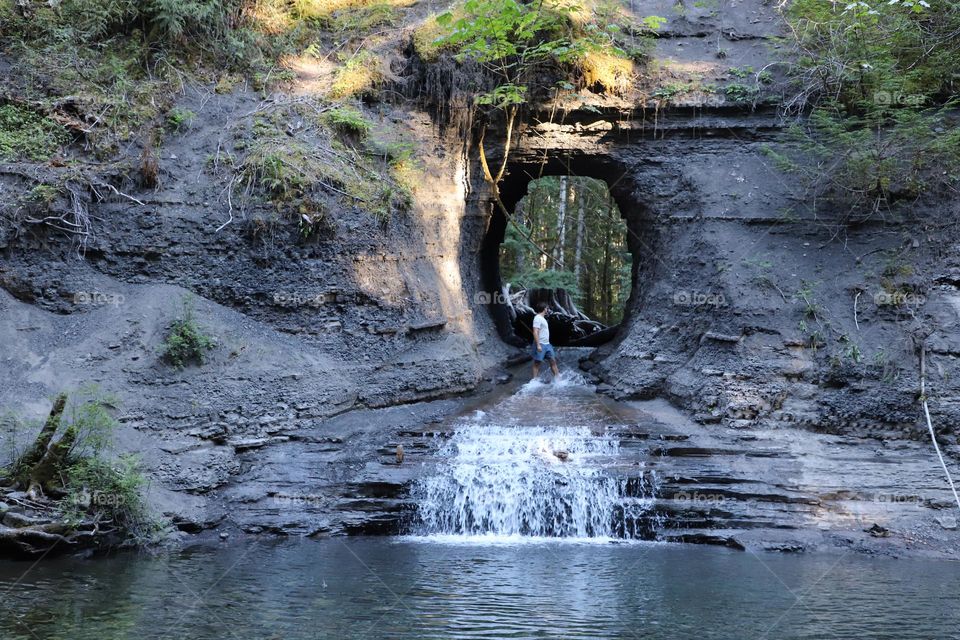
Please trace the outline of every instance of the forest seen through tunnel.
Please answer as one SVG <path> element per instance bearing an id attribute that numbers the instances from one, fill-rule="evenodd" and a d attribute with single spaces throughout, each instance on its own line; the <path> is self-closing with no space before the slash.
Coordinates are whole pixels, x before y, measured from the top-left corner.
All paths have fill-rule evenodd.
<path id="1" fill-rule="evenodd" d="M 539 178 L 529 183 L 527 193 L 516 205 L 512 224 L 508 225 L 500 252 L 502 281 L 513 294 L 536 289 L 564 289 L 578 311 L 592 320 L 610 326 L 620 322 L 630 293 L 632 257 L 626 243 L 627 226 L 605 182 L 594 178 L 564 175 Z M 531 303 L 530 296 L 525 296 L 524 302 Z"/>

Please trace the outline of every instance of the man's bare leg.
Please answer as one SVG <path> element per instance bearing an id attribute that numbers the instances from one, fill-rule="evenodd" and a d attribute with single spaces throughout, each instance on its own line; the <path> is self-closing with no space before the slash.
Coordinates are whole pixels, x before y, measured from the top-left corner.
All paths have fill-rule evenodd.
<path id="1" fill-rule="evenodd" d="M 535 359 L 533 362 L 532 371 L 533 369 L 533 374 L 532 379 L 537 379 L 539 375 L 539 364 Z"/>
<path id="2" fill-rule="evenodd" d="M 559 372 L 557 364 L 556 359 L 551 359 L 550 361 L 550 365 L 553 375 L 555 378 L 559 376 Z"/>

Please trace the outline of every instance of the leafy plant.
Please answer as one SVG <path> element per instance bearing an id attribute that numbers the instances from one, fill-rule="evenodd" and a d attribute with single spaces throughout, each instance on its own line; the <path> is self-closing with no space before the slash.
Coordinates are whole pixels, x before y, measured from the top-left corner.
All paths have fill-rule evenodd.
<path id="1" fill-rule="evenodd" d="M 146 483 L 137 456 L 123 455 L 111 460 L 99 455 L 76 459 L 66 470 L 66 498 L 61 502 L 64 519 L 72 523 L 78 523 L 85 518 L 90 518 L 99 523 L 108 523 L 132 535 L 141 542 L 149 530 L 155 527 L 149 516 L 142 495 Z"/>
<path id="2" fill-rule="evenodd" d="M 784 16 L 790 25 L 791 37 L 783 41 L 790 53 L 794 93 L 785 102 L 787 111 L 810 112 L 810 118 L 791 129 L 792 149 L 772 153 L 780 167 L 798 174 L 816 202 L 820 200 L 849 207 L 846 219 L 857 221 L 881 212 L 895 202 L 943 188 L 954 188 L 960 178 L 960 131 L 955 123 L 955 80 L 960 72 L 960 42 L 954 36 L 960 28 L 960 12 L 954 2 L 928 3 L 921 0 L 861 0 L 849 3 L 835 3 L 828 0 L 797 0 L 783 5 Z"/>
<path id="3" fill-rule="evenodd" d="M 216 345 L 214 339 L 206 334 L 194 319 L 192 308 L 188 300 L 184 300 L 182 314 L 170 325 L 163 349 L 163 357 L 168 363 L 177 368 L 181 368 L 190 363 L 203 364 L 205 359 L 205 353 Z"/>
<path id="4" fill-rule="evenodd" d="M 822 306 L 815 300 L 814 284 L 804 280 L 794 296 L 798 299 L 802 306 L 803 316 L 810 319 L 817 319 L 822 312 Z"/>
<path id="5" fill-rule="evenodd" d="M 175 131 L 180 131 L 190 126 L 197 115 L 190 110 L 177 107 L 170 110 L 167 115 L 167 123 L 170 128 Z"/>
<path id="6" fill-rule="evenodd" d="M 371 127 L 370 123 L 358 109 L 348 106 L 343 106 L 330 110 L 324 114 L 325 121 L 332 127 L 339 132 L 355 136 L 359 138 L 364 138 L 369 134 Z"/>
<path id="7" fill-rule="evenodd" d="M 0 105 L 0 159 L 11 160 L 19 158 L 26 158 L 32 160 L 46 160 L 70 139 L 65 130 L 54 121 L 32 110 L 12 104 Z"/>
<path id="8" fill-rule="evenodd" d="M 734 83 L 723 87 L 723 91 L 726 97 L 735 102 L 749 102 L 755 100 L 759 94 L 759 88 L 754 85 L 750 85 L 739 83 Z"/>

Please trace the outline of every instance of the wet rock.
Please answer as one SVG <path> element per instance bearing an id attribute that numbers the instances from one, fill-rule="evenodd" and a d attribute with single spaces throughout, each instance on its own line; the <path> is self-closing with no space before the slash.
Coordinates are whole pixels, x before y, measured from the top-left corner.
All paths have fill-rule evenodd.
<path id="1" fill-rule="evenodd" d="M 944 529 L 949 530 L 957 530 L 958 524 L 957 518 L 950 516 L 944 516 L 936 518 L 937 523 Z"/>
<path id="2" fill-rule="evenodd" d="M 766 546 L 763 548 L 767 551 L 771 551 L 785 553 L 800 553 L 806 550 L 803 544 L 793 544 L 785 543 L 783 544 L 778 544 Z"/>
<path id="3" fill-rule="evenodd" d="M 873 537 L 889 537 L 890 531 L 886 528 L 875 523 L 869 528 L 863 530 L 868 533 Z"/>
<path id="4" fill-rule="evenodd" d="M 211 440 L 219 444 L 223 444 L 226 440 L 227 430 L 227 425 L 222 422 L 217 422 L 191 430 L 187 434 L 204 439 Z"/>
<path id="5" fill-rule="evenodd" d="M 709 331 L 703 334 L 702 341 L 712 341 L 724 343 L 738 343 L 741 339 L 741 335 L 726 334 Z"/>
<path id="6" fill-rule="evenodd" d="M 274 436 L 262 438 L 252 438 L 237 440 L 228 443 L 234 448 L 237 453 L 254 449 L 258 449 L 271 444 L 286 442 L 290 439 L 288 436 Z"/>

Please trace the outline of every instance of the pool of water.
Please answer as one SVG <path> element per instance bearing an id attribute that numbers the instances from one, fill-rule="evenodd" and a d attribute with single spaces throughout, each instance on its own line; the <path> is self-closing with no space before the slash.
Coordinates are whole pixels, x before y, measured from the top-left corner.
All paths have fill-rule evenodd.
<path id="1" fill-rule="evenodd" d="M 65 559 L 0 564 L 0 639 L 13 640 L 185 639 L 450 638 L 586 638 L 699 639 L 960 638 L 960 563 L 922 560 L 903 561 L 862 557 L 856 554 L 814 555 L 755 554 L 716 548 L 638 542 L 609 543 L 507 538 L 442 536 L 435 538 L 356 538 L 232 544 L 154 556 L 129 554 L 93 560 Z"/>

